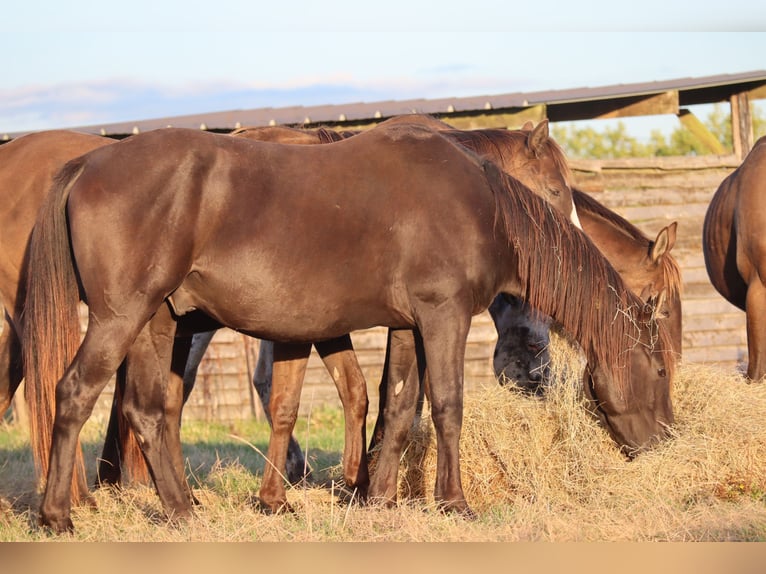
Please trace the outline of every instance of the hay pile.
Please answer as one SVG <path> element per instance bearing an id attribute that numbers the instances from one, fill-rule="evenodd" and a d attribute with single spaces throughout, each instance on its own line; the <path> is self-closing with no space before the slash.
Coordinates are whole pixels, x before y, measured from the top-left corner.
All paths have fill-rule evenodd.
<path id="1" fill-rule="evenodd" d="M 464 488 L 468 502 L 480 514 L 511 507 L 514 522 L 529 524 L 530 537 L 621 539 L 661 539 L 740 538 L 744 532 L 731 530 L 733 523 L 746 530 L 766 523 L 766 384 L 747 385 L 739 375 L 696 365 L 681 365 L 676 374 L 673 397 L 676 420 L 671 440 L 629 462 L 584 407 L 579 378 L 583 366 L 578 354 L 562 339 L 551 342 L 556 383 L 544 399 L 531 398 L 496 386 L 466 397 L 461 452 Z M 403 497 L 431 499 L 436 467 L 435 437 L 427 415 L 413 433 L 413 443 L 404 456 L 400 490 Z"/>

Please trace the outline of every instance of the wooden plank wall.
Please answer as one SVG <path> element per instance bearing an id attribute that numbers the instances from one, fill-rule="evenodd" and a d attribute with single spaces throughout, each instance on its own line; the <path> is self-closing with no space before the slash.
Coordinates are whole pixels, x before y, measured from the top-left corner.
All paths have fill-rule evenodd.
<path id="1" fill-rule="evenodd" d="M 739 165 L 740 161 L 734 156 L 704 156 L 695 158 L 662 158 L 601 161 L 572 161 L 577 185 L 636 225 L 653 239 L 662 227 L 673 221 L 678 221 L 678 238 L 672 252 L 681 266 L 683 282 L 683 352 L 685 361 L 699 363 L 718 364 L 727 369 L 739 368 L 747 359 L 747 349 L 744 313 L 724 300 L 714 289 L 708 279 L 702 251 L 702 228 L 705 214 L 710 201 L 721 181 Z"/>
<path id="2" fill-rule="evenodd" d="M 744 313 L 729 304 L 714 291 L 707 278 L 701 247 L 702 224 L 709 201 L 720 183 L 740 162 L 733 156 L 706 156 L 697 158 L 665 158 L 613 160 L 572 160 L 576 185 L 628 219 L 652 237 L 664 226 L 675 220 L 679 222 L 678 239 L 673 251 L 682 268 L 684 287 L 683 307 L 684 357 L 686 361 L 721 365 L 725 369 L 741 368 L 747 357 Z M 185 417 L 205 420 L 230 421 L 263 414 L 250 382 L 259 344 L 229 330 L 221 330 L 215 337 L 200 368 L 197 383 L 186 409 Z M 491 359 L 497 334 L 487 312 L 474 318 L 466 356 L 466 387 L 468 392 L 484 384 L 495 384 L 491 369 Z M 367 380 L 371 415 L 377 412 L 377 390 L 384 358 L 386 329 L 376 328 L 352 334 L 354 345 Z M 324 405 L 340 406 L 332 380 L 317 355 L 313 351 L 302 395 L 301 412 L 305 415 Z M 105 418 L 111 403 L 112 385 L 105 390 L 96 410 L 96 416 Z"/>

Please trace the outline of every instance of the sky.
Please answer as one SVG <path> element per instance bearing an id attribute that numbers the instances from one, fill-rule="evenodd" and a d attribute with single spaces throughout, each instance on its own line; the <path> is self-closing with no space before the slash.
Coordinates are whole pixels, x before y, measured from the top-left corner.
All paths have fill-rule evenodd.
<path id="1" fill-rule="evenodd" d="M 4 46 L 0 54 L 0 134 L 229 110 L 400 99 L 469 96 L 608 85 L 766 70 L 766 3 L 749 0 L 644 0 L 640 3 L 615 0 L 487 0 L 424 2 L 397 0 L 367 4 L 358 0 L 289 1 L 219 0 L 133 0 L 119 3 L 100 0 L 28 0 L 5 3 L 0 20 Z"/>

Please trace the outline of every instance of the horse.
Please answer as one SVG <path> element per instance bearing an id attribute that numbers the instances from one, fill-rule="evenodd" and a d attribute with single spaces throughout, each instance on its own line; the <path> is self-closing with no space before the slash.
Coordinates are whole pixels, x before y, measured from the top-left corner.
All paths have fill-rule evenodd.
<path id="1" fill-rule="evenodd" d="M 58 169 L 68 160 L 115 141 L 101 136 L 62 130 L 54 130 L 49 132 L 28 134 L 0 146 L 0 188 L 3 199 L 3 207 L 0 211 L 0 301 L 4 309 L 4 323 L 0 340 L 0 416 L 6 412 L 23 377 L 23 365 L 20 340 L 22 333 L 23 305 L 25 297 L 26 250 L 30 234 L 40 207 Z M 78 501 L 87 490 L 84 484 L 84 465 L 79 454 L 76 469 L 77 477 L 72 493 Z M 31 436 L 41 434 L 40 417 L 33 415 L 30 419 Z M 47 461 L 36 460 L 38 471 L 47 469 Z"/>
<path id="2" fill-rule="evenodd" d="M 579 341 L 588 360 L 584 388 L 605 428 L 620 447 L 634 454 L 660 441 L 674 422 L 670 391 L 675 359 L 667 350 L 667 334 L 581 232 L 545 202 L 490 163 L 436 132 L 412 126 L 390 126 L 322 146 L 288 146 L 177 128 L 150 131 L 88 153 L 64 166 L 43 206 L 31 239 L 24 334 L 25 376 L 30 380 L 58 379 L 50 464 L 40 511 L 41 523 L 58 532 L 72 529 L 68 491 L 77 437 L 103 387 L 122 361 L 135 353 L 145 358 L 127 388 L 123 408 L 138 437 L 164 508 L 173 517 L 190 516 L 191 506 L 168 449 L 179 429 L 163 422 L 177 401 L 167 401 L 173 339 L 178 332 L 209 329 L 210 321 L 259 338 L 283 342 L 284 350 L 274 363 L 283 366 L 284 376 L 274 376 L 271 404 L 274 425 L 267 455 L 277 469 L 285 464 L 279 436 L 291 433 L 311 342 L 332 339 L 372 325 L 416 331 L 430 372 L 431 410 L 437 437 L 437 477 L 434 498 L 443 510 L 472 515 L 461 485 L 458 448 L 462 414 L 462 362 L 471 316 L 485 309 L 500 291 L 521 297 L 558 321 Z M 386 428 L 378 469 L 369 484 L 370 499 L 394 500 L 402 423 L 406 427 L 411 391 L 406 388 L 389 390 Z M 82 295 L 88 305 L 88 329 L 62 376 L 61 362 L 50 358 L 67 356 L 67 334 L 75 329 L 71 310 Z M 263 499 L 281 477 L 267 465 L 260 494 Z"/>
<path id="3" fill-rule="evenodd" d="M 413 114 L 387 119 L 382 125 L 414 124 L 438 130 L 466 147 L 495 162 L 506 172 L 518 179 L 579 225 L 570 190 L 571 175 L 563 151 L 549 135 L 548 121 L 544 121 L 534 126 L 530 121 L 519 130 L 492 129 L 460 131 L 430 116 Z M 550 357 L 547 345 L 543 345 L 533 313 L 524 302 L 519 301 L 518 308 L 496 312 L 493 305 L 488 309 L 499 334 L 493 364 L 496 374 L 503 383 L 511 381 L 523 390 L 535 389 L 548 382 Z M 284 126 L 242 127 L 230 135 L 261 141 L 305 145 L 332 143 L 356 135 L 359 131 L 339 131 L 322 128 L 309 130 Z M 345 389 L 348 381 L 360 386 L 364 377 L 356 359 L 350 337 L 346 336 L 334 342 L 335 353 L 328 353 L 320 344 L 318 350 L 339 391 L 345 410 L 350 392 Z M 274 342 L 262 342 L 252 382 L 271 424 L 269 408 Z M 98 476 L 111 477 L 110 482 L 117 482 L 120 467 L 119 452 L 133 452 L 128 436 L 115 441 L 115 429 L 107 434 L 107 443 L 115 446 L 102 454 Z M 184 373 L 184 402 L 193 389 L 197 367 L 214 333 L 209 332 L 194 335 L 191 356 Z M 383 418 L 389 377 L 400 379 L 404 375 L 395 369 L 391 372 L 391 360 L 387 360 L 379 388 L 379 406 L 375 429 L 369 450 L 373 450 L 382 437 L 384 426 Z M 297 483 L 305 477 L 307 466 L 298 442 L 292 436 L 289 443 L 285 474 L 290 483 Z M 396 364 L 401 366 L 408 356 L 411 364 L 415 357 L 414 340 L 402 333 L 388 342 L 397 346 L 393 353 L 387 348 L 387 357 L 397 357 Z M 133 457 L 126 463 L 131 469 L 141 464 L 141 459 Z M 513 353 L 497 353 L 500 347 L 513 349 Z M 114 405 L 110 420 L 115 421 L 119 416 Z M 356 453 L 360 447 L 352 447 Z"/>
<path id="4" fill-rule="evenodd" d="M 61 130 L 55 130 L 22 136 L 0 148 L 0 183 L 7 208 L 0 213 L 0 251 L 5 254 L 0 260 L 0 288 L 7 321 L 0 342 L 0 406 L 4 413 L 22 377 L 22 364 L 18 334 L 20 330 L 20 306 L 15 303 L 17 292 L 22 300 L 25 287 L 23 279 L 24 255 L 36 213 L 56 169 L 70 159 L 116 140 L 88 134 Z M 119 484 L 124 464 L 136 480 L 148 480 L 145 467 L 128 434 L 119 432 L 117 411 L 121 386 L 119 375 L 116 399 L 97 473 L 96 484 Z M 517 154 L 524 154 L 526 171 L 543 173 L 562 164 L 559 150 L 547 137 L 547 124 L 542 124 L 534 133 L 531 126 L 525 126 L 530 136 L 513 139 Z M 297 144 L 326 143 L 349 137 L 359 132 L 340 132 L 325 129 L 307 130 L 277 126 L 265 128 L 235 130 L 231 135 Z M 48 447 L 44 444 L 49 433 L 42 421 L 53 419 L 52 393 L 46 399 L 30 396 L 29 403 L 33 410 L 32 444 L 38 473 L 44 476 L 47 472 Z M 502 376 L 509 376 L 521 386 L 535 381 L 548 361 L 546 349 L 518 351 L 512 361 L 502 367 Z M 254 382 L 268 417 L 268 402 L 271 380 L 270 366 L 271 348 L 269 343 L 263 345 L 256 373 L 268 373 L 267 379 L 254 377 Z M 293 484 L 303 478 L 306 467 L 300 447 L 291 439 L 287 469 L 287 477 Z M 206 346 L 204 336 L 195 345 L 184 376 L 185 400 L 193 385 L 193 377 Z M 354 368 L 356 361 L 333 362 L 333 354 L 327 350 L 327 344 L 320 343 L 320 356 L 325 360 L 329 373 L 346 373 L 343 367 Z M 537 191 L 555 200 L 560 189 L 563 175 L 538 179 L 552 182 L 551 190 L 527 178 Z M 522 337 L 518 332 L 526 329 L 524 315 L 509 317 L 514 324 L 505 326 L 505 333 L 499 340 Z M 83 467 L 79 462 L 72 497 L 77 501 L 88 499 Z M 429 123 L 427 118 L 407 117 L 408 122 Z M 346 376 L 362 376 L 358 366 Z M 434 119 L 441 130 L 450 127 Z M 523 170 L 516 168 L 515 172 L 522 175 Z M 504 152 L 506 158 L 513 154 Z M 208 343 L 212 332 L 207 335 Z"/>
<path id="5" fill-rule="evenodd" d="M 724 179 L 713 196 L 706 213 L 703 225 L 702 238 L 703 251 L 707 273 L 713 286 L 727 301 L 745 312 L 748 350 L 748 363 L 746 377 L 751 381 L 760 381 L 766 373 L 766 338 L 763 332 L 763 318 L 766 314 L 766 243 L 763 238 L 763 227 L 766 220 L 763 205 L 763 194 L 766 188 L 766 137 L 761 137 L 746 156 L 741 165 Z"/>
<path id="6" fill-rule="evenodd" d="M 666 325 L 670 338 L 671 347 L 680 360 L 682 353 L 682 282 L 680 269 L 677 262 L 670 252 L 675 245 L 677 234 L 677 221 L 661 228 L 653 240 L 647 237 L 640 229 L 581 190 L 573 187 L 572 196 L 583 230 L 620 275 L 628 288 L 650 307 L 660 320 Z"/>

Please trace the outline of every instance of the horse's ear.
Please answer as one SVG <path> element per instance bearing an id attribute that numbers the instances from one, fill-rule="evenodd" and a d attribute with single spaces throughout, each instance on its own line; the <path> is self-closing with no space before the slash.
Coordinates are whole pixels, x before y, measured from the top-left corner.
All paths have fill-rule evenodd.
<path id="1" fill-rule="evenodd" d="M 534 128 L 534 123 L 530 120 L 526 121 L 521 128 L 520 127 L 521 131 L 525 131 L 529 132 L 530 131 Z"/>
<path id="2" fill-rule="evenodd" d="M 675 243 L 677 231 L 677 222 L 674 222 L 663 228 L 658 234 L 650 249 L 650 257 L 653 263 L 657 263 L 661 258 L 671 250 Z"/>
<path id="3" fill-rule="evenodd" d="M 530 131 L 527 137 L 527 144 L 528 150 L 536 156 L 539 156 L 543 150 L 549 138 L 548 120 L 544 119 Z"/>

